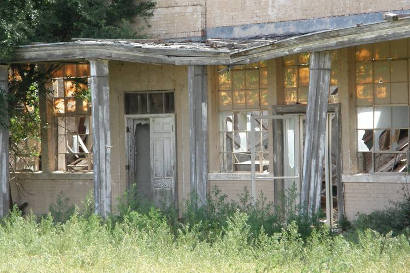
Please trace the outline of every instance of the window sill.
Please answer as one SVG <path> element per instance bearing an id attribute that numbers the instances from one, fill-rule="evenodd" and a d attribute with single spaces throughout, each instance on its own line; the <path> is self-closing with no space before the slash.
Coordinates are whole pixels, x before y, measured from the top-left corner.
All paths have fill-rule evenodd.
<path id="1" fill-rule="evenodd" d="M 11 173 L 11 175 L 14 175 L 19 178 L 26 178 L 32 180 L 54 180 L 52 179 L 61 180 L 92 180 L 93 178 L 93 172 L 78 173 L 70 172 L 55 171 L 51 172 L 45 172 L 41 171 L 39 172 L 19 172 Z"/>
<path id="2" fill-rule="evenodd" d="M 342 177 L 342 182 L 345 183 L 410 183 L 410 176 L 406 174 L 394 173 L 383 173 L 369 174 L 363 173 L 361 174 L 343 174 Z"/>
<path id="3" fill-rule="evenodd" d="M 247 173 L 209 173 L 208 176 L 208 180 L 211 181 L 222 181 L 233 180 L 246 181 L 250 181 L 251 179 L 251 173 L 245 172 Z M 256 180 L 264 180 L 271 181 L 274 179 L 273 178 L 272 174 L 268 173 L 257 173 L 256 176 Z"/>

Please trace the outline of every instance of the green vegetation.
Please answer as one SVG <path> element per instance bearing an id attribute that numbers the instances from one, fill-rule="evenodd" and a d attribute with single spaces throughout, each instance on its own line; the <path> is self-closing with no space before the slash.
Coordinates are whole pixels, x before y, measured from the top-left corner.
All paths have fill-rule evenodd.
<path id="1" fill-rule="evenodd" d="M 242 202 L 227 202 L 220 193 L 216 193 L 209 206 L 201 209 L 188 205 L 182 219 L 178 220 L 174 211 L 161 212 L 140 202 L 123 202 L 120 211 L 120 215 L 104 220 L 92 214 L 92 201 L 88 200 L 87 204 L 83 209 L 78 209 L 67 219 L 55 219 L 50 215 L 39 219 L 31 215 L 23 217 L 15 210 L 0 224 L 0 272 L 407 272 L 410 267 L 410 248 L 408 231 L 404 230 L 398 235 L 393 237 L 391 233 L 383 234 L 365 228 L 352 230 L 342 235 L 331 233 L 327 227 L 313 222 L 307 227 L 301 228 L 303 221 L 296 216 L 282 218 L 266 210 L 269 206 L 261 201 L 258 208 L 250 207 L 245 194 L 242 198 Z M 56 213 L 61 204 L 57 204 L 53 209 Z"/>

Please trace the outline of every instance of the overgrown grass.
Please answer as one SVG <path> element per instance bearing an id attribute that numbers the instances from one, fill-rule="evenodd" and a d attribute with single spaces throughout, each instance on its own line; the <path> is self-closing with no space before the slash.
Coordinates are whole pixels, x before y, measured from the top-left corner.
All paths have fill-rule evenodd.
<path id="1" fill-rule="evenodd" d="M 217 191 L 206 207 L 197 208 L 192 204 L 188 204 L 183 218 L 178 220 L 175 211 L 170 210 L 162 212 L 141 203 L 123 202 L 119 215 L 105 220 L 92 214 L 89 206 L 82 210 L 77 210 L 67 219 L 56 220 L 50 215 L 46 217 L 38 218 L 31 215 L 24 217 L 16 210 L 3 220 L 0 226 L 0 272 L 407 272 L 410 267 L 410 248 L 408 234 L 402 233 L 393 237 L 390 232 L 384 235 L 369 229 L 356 229 L 345 235 L 330 233 L 327 227 L 315 222 L 308 222 L 304 219 L 294 215 L 276 213 L 273 206 L 260 199 L 256 207 L 250 206 L 245 193 L 240 203 L 227 202 L 224 196 Z"/>

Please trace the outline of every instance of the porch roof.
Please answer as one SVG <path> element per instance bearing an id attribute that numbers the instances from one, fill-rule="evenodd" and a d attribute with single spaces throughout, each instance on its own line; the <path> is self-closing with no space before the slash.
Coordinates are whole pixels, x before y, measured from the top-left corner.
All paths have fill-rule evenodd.
<path id="1" fill-rule="evenodd" d="M 16 51 L 15 58 L 8 63 L 75 61 L 94 59 L 103 59 L 120 61 L 182 65 L 225 65 L 244 64 L 281 57 L 292 54 L 306 52 L 330 50 L 370 43 L 392 40 L 410 37 L 410 17 L 395 20 L 340 29 L 335 29 L 288 37 L 281 37 L 267 36 L 256 39 L 232 40 L 225 40 L 211 39 L 203 42 L 193 41 L 182 41 L 176 42 L 156 40 L 113 40 L 77 39 L 71 42 L 49 43 L 42 43 L 20 46 Z M 1 60 L 0 63 L 7 63 Z"/>

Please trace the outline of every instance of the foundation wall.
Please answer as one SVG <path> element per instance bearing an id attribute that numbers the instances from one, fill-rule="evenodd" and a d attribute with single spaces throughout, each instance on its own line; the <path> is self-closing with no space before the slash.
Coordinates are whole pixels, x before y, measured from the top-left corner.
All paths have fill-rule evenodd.
<path id="1" fill-rule="evenodd" d="M 220 181 L 218 180 L 209 180 L 209 188 L 211 192 L 216 189 L 220 190 L 222 194 L 227 194 L 227 200 L 240 201 L 240 197 L 244 195 L 247 191 L 250 195 L 251 185 L 251 181 L 235 180 Z M 258 199 L 262 196 L 266 198 L 266 202 L 274 202 L 274 184 L 270 181 L 256 180 L 256 189 Z"/>
<path id="2" fill-rule="evenodd" d="M 393 182 L 384 182 L 386 183 L 379 182 L 375 183 L 367 182 L 357 182 L 355 183 L 344 183 L 345 213 L 346 218 L 350 221 L 356 219 L 359 214 L 368 214 L 375 211 L 385 209 L 394 205 L 393 202 L 397 202 L 403 200 L 406 189 L 409 190 L 409 184 Z"/>
<path id="3" fill-rule="evenodd" d="M 87 196 L 93 192 L 93 176 L 92 174 L 52 173 L 47 174 L 43 173 L 32 173 L 28 174 L 16 174 L 10 185 L 13 202 L 19 205 L 27 201 L 28 205 L 25 211 L 27 212 L 31 211 L 37 215 L 46 214 L 49 212 L 50 205 L 55 204 L 59 197 L 68 201 L 68 205 L 74 204 L 78 206 L 82 206 L 82 202 L 86 200 Z"/>

